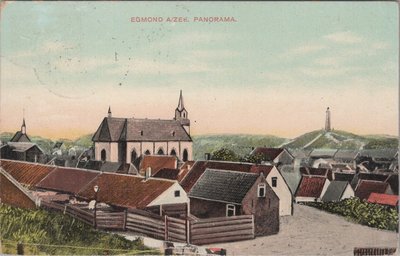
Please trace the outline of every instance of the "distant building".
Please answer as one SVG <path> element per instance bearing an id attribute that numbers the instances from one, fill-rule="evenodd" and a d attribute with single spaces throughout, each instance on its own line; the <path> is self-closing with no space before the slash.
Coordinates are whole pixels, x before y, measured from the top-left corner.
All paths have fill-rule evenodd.
<path id="1" fill-rule="evenodd" d="M 175 156 L 183 161 L 192 160 L 192 140 L 190 136 L 190 121 L 188 118 L 188 113 L 184 106 L 182 91 L 180 94 L 178 106 L 175 110 L 175 117 L 171 120 L 149 119 L 127 118 L 118 118 L 112 117 L 111 109 L 109 107 L 108 117 L 105 117 L 94 135 L 92 139 L 94 143 L 96 160 L 117 162 L 124 163 L 134 163 L 136 159 L 144 155 L 166 155 Z"/>
<path id="2" fill-rule="evenodd" d="M 273 164 L 277 165 L 282 164 L 292 164 L 294 160 L 294 158 L 288 150 L 284 148 L 273 148 L 261 147 L 257 147 L 249 154 L 252 156 L 261 156 L 263 160 L 264 161 Z"/>
<path id="3" fill-rule="evenodd" d="M 25 119 L 23 119 L 23 122 L 21 126 L 21 130 L 16 132 L 14 136 L 11 138 L 10 142 L 32 142 L 26 133 L 26 128 Z"/>
<path id="4" fill-rule="evenodd" d="M 327 132 L 331 131 L 331 118 L 329 106 L 326 111 L 325 129 L 326 133 Z"/>
<path id="5" fill-rule="evenodd" d="M 42 163 L 46 161 L 46 157 L 44 152 L 43 151 L 39 146 L 34 143 L 28 142 L 8 142 L 8 143 L 0 147 L 1 157 L 1 158 L 5 159 L 9 159 L 22 161 L 35 162 L 42 162 Z"/>
<path id="6" fill-rule="evenodd" d="M 354 197 L 354 191 L 350 185 L 347 181 L 339 181 L 333 180 L 335 181 L 331 181 L 325 193 L 322 198 L 323 203 L 324 202 L 336 202 L 349 198 Z"/>
<path id="7" fill-rule="evenodd" d="M 303 176 L 295 194 L 295 201 L 298 202 L 320 202 L 326 191 L 330 183 L 330 182 L 327 178 L 320 176 Z"/>

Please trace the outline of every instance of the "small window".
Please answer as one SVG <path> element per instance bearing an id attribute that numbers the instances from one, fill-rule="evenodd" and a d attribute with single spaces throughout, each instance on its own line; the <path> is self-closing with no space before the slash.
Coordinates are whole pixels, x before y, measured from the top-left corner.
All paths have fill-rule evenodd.
<path id="1" fill-rule="evenodd" d="M 143 136 L 143 130 L 141 130 L 140 133 L 141 136 Z"/>
<path id="2" fill-rule="evenodd" d="M 146 150 L 144 154 L 146 155 L 150 155 L 151 154 L 149 150 Z"/>
<path id="3" fill-rule="evenodd" d="M 175 135 L 175 131 L 174 131 L 171 133 L 174 138 Z"/>
<path id="4" fill-rule="evenodd" d="M 227 217 L 231 216 L 235 216 L 235 205 L 231 204 L 227 204 L 226 207 L 226 215 Z"/>
<path id="5" fill-rule="evenodd" d="M 277 177 L 272 177 L 272 187 L 277 187 Z"/>
<path id="6" fill-rule="evenodd" d="M 266 184 L 259 184 L 258 187 L 258 197 L 265 197 L 266 191 Z"/>
<path id="7" fill-rule="evenodd" d="M 178 190 L 177 189 L 174 193 L 175 197 L 180 197 L 180 191 Z"/>
<path id="8" fill-rule="evenodd" d="M 106 161 L 106 152 L 104 148 L 101 152 L 101 159 L 102 161 Z"/>

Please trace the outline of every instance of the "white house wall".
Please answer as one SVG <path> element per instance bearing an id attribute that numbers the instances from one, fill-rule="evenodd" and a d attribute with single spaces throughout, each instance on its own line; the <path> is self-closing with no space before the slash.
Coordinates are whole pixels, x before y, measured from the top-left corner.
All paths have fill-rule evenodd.
<path id="1" fill-rule="evenodd" d="M 183 152 L 185 148 L 186 149 L 188 153 L 188 160 L 192 160 L 193 158 L 192 142 L 180 142 L 181 146 L 180 156 L 183 156 Z"/>
<path id="2" fill-rule="evenodd" d="M 292 195 L 288 186 L 285 181 L 283 177 L 276 167 L 273 167 L 271 171 L 268 175 L 266 179 L 267 182 L 273 190 L 278 197 L 279 199 L 279 210 L 280 216 L 284 216 L 293 214 L 292 213 L 292 209 L 293 205 L 292 200 Z M 277 186 L 275 187 L 272 186 L 272 179 L 273 177 L 277 177 Z"/>
<path id="3" fill-rule="evenodd" d="M 355 195 L 354 191 L 350 185 L 349 183 L 346 187 L 346 188 L 341 198 L 341 200 L 348 198 L 354 197 Z"/>
<path id="4" fill-rule="evenodd" d="M 104 149 L 106 152 L 106 161 L 117 162 L 118 162 L 118 143 L 114 142 L 96 142 L 95 145 L 95 160 L 101 160 L 101 151 Z"/>
<path id="5" fill-rule="evenodd" d="M 189 199 L 186 193 L 182 187 L 176 182 L 172 186 L 165 191 L 149 204 L 148 206 L 153 206 L 169 204 L 175 204 L 188 203 Z M 175 197 L 175 191 L 180 191 L 180 195 L 179 197 Z"/>

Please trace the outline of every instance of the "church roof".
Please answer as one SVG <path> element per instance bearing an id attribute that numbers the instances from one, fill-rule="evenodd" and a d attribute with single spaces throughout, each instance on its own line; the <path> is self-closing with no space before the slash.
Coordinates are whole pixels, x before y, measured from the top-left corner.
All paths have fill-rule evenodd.
<path id="1" fill-rule="evenodd" d="M 94 141 L 107 142 L 130 141 L 193 141 L 179 121 L 175 120 L 146 119 L 124 118 L 105 117 L 103 121 L 94 135 L 92 139 Z"/>
<path id="2" fill-rule="evenodd" d="M 31 142 L 30 138 L 24 133 L 21 132 L 21 131 L 17 131 L 19 132 L 16 132 L 14 136 L 11 138 L 10 142 Z"/>

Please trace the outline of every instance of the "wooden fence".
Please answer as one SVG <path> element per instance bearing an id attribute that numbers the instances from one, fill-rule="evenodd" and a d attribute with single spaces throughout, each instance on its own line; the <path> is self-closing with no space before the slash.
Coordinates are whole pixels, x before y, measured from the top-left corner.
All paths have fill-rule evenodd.
<path id="1" fill-rule="evenodd" d="M 190 215 L 183 219 L 176 218 L 165 215 L 161 216 L 148 211 L 136 209 L 131 209 L 121 212 L 107 212 L 99 210 L 96 213 L 96 219 L 93 211 L 88 211 L 72 205 L 63 205 L 50 202 L 42 201 L 41 206 L 47 208 L 63 212 L 88 224 L 96 227 L 102 229 L 127 230 L 136 233 L 162 240 L 174 242 L 189 243 L 197 245 L 225 242 L 230 242 L 249 239 L 253 239 L 255 236 L 253 215 L 245 215 L 204 219 L 199 219 Z"/>
<path id="2" fill-rule="evenodd" d="M 240 216 L 222 217 L 196 220 L 191 222 L 190 227 L 190 243 L 198 245 L 225 242 L 230 242 L 242 240 L 253 239 L 255 236 L 253 215 L 242 215 Z"/>
<path id="3" fill-rule="evenodd" d="M 155 206 L 147 207 L 146 210 L 156 214 L 164 216 L 165 215 L 172 217 L 183 218 L 185 218 L 187 215 L 187 204 L 185 203 L 181 203 L 183 204 L 167 204 L 160 206 Z"/>
<path id="4" fill-rule="evenodd" d="M 356 247 L 353 251 L 354 256 L 358 256 L 373 255 L 393 255 L 395 254 L 397 249 L 395 248 L 379 248 L 375 247 L 365 248 L 360 248 Z"/>

